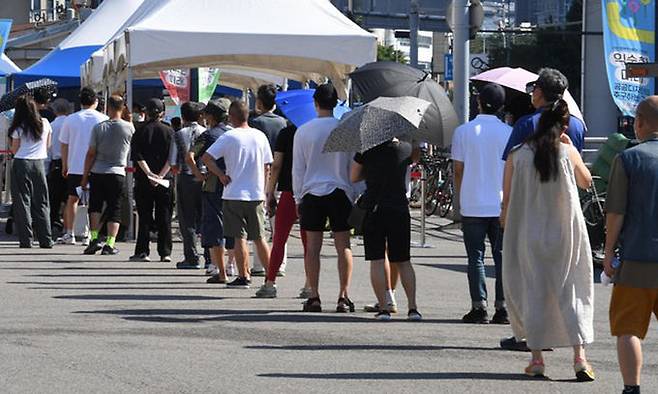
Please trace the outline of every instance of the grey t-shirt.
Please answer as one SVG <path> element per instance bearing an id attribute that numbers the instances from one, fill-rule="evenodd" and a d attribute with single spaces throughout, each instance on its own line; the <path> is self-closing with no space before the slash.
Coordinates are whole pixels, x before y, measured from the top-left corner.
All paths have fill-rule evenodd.
<path id="1" fill-rule="evenodd" d="M 250 125 L 254 128 L 258 129 L 264 133 L 267 137 L 272 151 L 274 151 L 279 132 L 287 126 L 287 122 L 286 119 L 271 112 L 267 112 L 251 120 Z"/>
<path id="2" fill-rule="evenodd" d="M 125 169 L 130 148 L 131 139 L 134 132 L 134 127 L 131 123 L 121 120 L 107 120 L 96 125 L 92 130 L 89 146 L 96 149 L 96 159 L 91 170 L 92 173 L 101 174 L 110 174 L 125 175 Z"/>

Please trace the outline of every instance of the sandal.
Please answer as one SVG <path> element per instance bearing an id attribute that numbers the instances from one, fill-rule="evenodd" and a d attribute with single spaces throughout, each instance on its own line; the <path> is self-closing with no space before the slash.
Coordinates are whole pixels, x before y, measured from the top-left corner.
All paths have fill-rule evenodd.
<path id="1" fill-rule="evenodd" d="M 322 312 L 321 303 L 321 301 L 319 297 L 311 297 L 313 298 L 308 298 L 303 304 L 303 311 L 306 312 Z"/>
<path id="2" fill-rule="evenodd" d="M 577 382 L 591 382 L 595 380 L 595 375 L 593 370 L 590 364 L 586 360 L 581 358 L 577 358 L 574 362 L 574 370 L 576 377 Z"/>
<path id="3" fill-rule="evenodd" d="M 536 360 L 532 360 L 530 364 L 525 369 L 525 373 L 527 376 L 534 377 L 544 377 L 545 370 L 545 366 L 543 362 L 543 361 Z"/>
<path id="4" fill-rule="evenodd" d="M 336 312 L 338 313 L 342 313 L 355 312 L 355 306 L 351 300 L 346 297 L 342 297 L 338 299 L 337 303 Z"/>

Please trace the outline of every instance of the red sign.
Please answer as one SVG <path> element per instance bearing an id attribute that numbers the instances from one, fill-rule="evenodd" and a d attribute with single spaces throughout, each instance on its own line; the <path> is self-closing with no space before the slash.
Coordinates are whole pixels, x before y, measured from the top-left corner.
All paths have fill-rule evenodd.
<path id="1" fill-rule="evenodd" d="M 190 100 L 190 69 L 176 69 L 172 70 L 160 71 L 160 77 L 165 87 L 168 91 L 173 101 L 179 106 L 183 103 Z"/>

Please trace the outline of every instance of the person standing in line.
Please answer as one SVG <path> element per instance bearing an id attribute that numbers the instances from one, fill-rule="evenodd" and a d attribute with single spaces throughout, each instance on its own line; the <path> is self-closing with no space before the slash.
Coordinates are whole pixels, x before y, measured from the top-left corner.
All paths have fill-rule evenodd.
<path id="1" fill-rule="evenodd" d="M 48 107 L 54 94 L 53 90 L 46 88 L 40 88 L 35 90 L 33 96 L 39 110 L 41 117 L 46 119 L 52 124 L 56 118 L 57 114 L 52 110 Z"/>
<path id="2" fill-rule="evenodd" d="M 650 323 L 652 312 L 658 319 L 658 109 L 658 96 L 650 96 L 639 104 L 636 111 L 634 126 L 635 134 L 640 144 L 617 155 L 613 162 L 606 200 L 606 236 L 604 265 L 605 273 L 614 280 L 609 313 L 611 334 L 617 338 L 618 361 L 624 384 L 623 394 L 639 394 L 642 363 L 642 341 L 646 336 Z M 620 246 L 620 265 L 614 264 L 617 246 Z"/>
<path id="3" fill-rule="evenodd" d="M 62 164 L 62 176 L 67 179 L 67 189 L 68 197 L 64 213 L 64 235 L 56 241 L 60 244 L 75 245 L 74 227 L 77 207 L 80 197 L 76 189 L 80 186 L 84 169 L 84 163 L 88 148 L 92 129 L 99 123 L 108 119 L 107 116 L 97 111 L 98 99 L 93 89 L 86 87 L 81 89 L 80 100 L 82 106 L 81 110 L 67 117 L 62 126 L 59 138 L 61 144 Z M 84 238 L 83 245 L 88 243 L 88 238 Z"/>
<path id="4" fill-rule="evenodd" d="M 109 98 L 107 103 L 110 119 L 100 123 L 93 128 L 85 163 L 81 187 L 90 190 L 89 209 L 91 236 L 90 244 L 83 252 L 87 255 L 92 255 L 101 250 L 101 255 L 114 255 L 119 253 L 115 243 L 121 220 L 121 201 L 123 193 L 125 179 L 127 160 L 134 128 L 132 124 L 121 119 L 121 115 L 124 108 L 124 99 L 120 96 L 114 95 Z M 107 221 L 107 236 L 105 245 L 101 246 L 99 238 L 99 233 L 104 204 Z"/>
<path id="5" fill-rule="evenodd" d="M 293 146 L 293 158 L 292 181 L 295 201 L 300 219 L 300 227 L 307 233 L 307 245 L 304 258 L 307 280 L 311 288 L 310 296 L 304 304 L 303 310 L 309 312 L 322 312 L 319 291 L 320 257 L 325 227 L 328 219 L 334 238 L 334 243 L 338 256 L 338 265 L 340 284 L 336 312 L 354 312 L 354 305 L 347 295 L 352 273 L 352 255 L 350 243 L 350 226 L 347 221 L 352 209 L 353 190 L 350 178 L 351 155 L 345 152 L 323 153 L 323 147 L 330 133 L 338 124 L 338 120 L 334 118 L 333 111 L 338 101 L 337 93 L 332 84 L 324 84 L 317 87 L 313 97 L 318 117 L 300 127 L 295 134 Z"/>
<path id="6" fill-rule="evenodd" d="M 512 128 L 501 121 L 497 116 L 505 102 L 505 89 L 497 84 L 492 83 L 481 88 L 477 97 L 479 115 L 473 120 L 457 128 L 454 134 L 452 144 L 452 155 L 455 177 L 455 187 L 459 190 L 463 237 L 468 259 L 468 279 L 472 310 L 461 318 L 466 323 L 485 324 L 490 323 L 487 310 L 487 293 L 484 259 L 486 250 L 485 239 L 489 239 L 496 271 L 496 284 L 495 313 L 490 322 L 496 324 L 509 324 L 503 291 L 502 276 L 502 235 L 500 227 L 500 219 L 504 162 L 500 159 L 511 134 Z"/>
<path id="7" fill-rule="evenodd" d="M 292 188 L 293 144 L 296 128 L 292 124 L 279 132 L 274 152 L 274 159 L 271 174 L 266 187 L 267 209 L 276 211 L 273 236 L 273 242 L 266 280 L 262 287 L 256 293 L 257 298 L 277 298 L 276 278 L 283 261 L 286 244 L 292 228 L 298 218 Z M 303 248 L 306 249 L 306 231 L 300 230 Z M 278 204 L 276 198 L 276 190 L 281 193 Z M 306 284 L 302 291 L 308 287 Z"/>
<path id="8" fill-rule="evenodd" d="M 173 130 L 167 125 L 161 121 L 164 110 L 164 105 L 161 99 L 153 98 L 148 101 L 146 106 L 147 120 L 134 134 L 131 143 L 131 154 L 132 160 L 136 165 L 134 194 L 139 218 L 139 227 L 134 255 L 130 257 L 130 261 L 139 261 L 146 262 L 150 261 L 150 233 L 154 220 L 153 214 L 155 209 L 155 225 L 157 229 L 157 249 L 161 262 L 171 262 L 172 240 L 171 226 L 173 193 L 171 187 L 172 178 L 170 174 L 169 155 L 170 146 L 173 138 Z"/>
<path id="9" fill-rule="evenodd" d="M 211 172 L 207 173 L 202 172 L 197 165 L 197 158 L 200 158 L 215 141 L 233 127 L 226 123 L 231 102 L 225 98 L 214 101 L 210 101 L 203 110 L 207 124 L 209 128 L 197 139 L 187 155 L 186 160 L 187 164 L 199 181 L 203 182 L 202 193 L 202 216 L 201 223 L 202 247 L 209 249 L 211 262 L 214 269 L 210 271 L 211 276 L 206 282 L 224 284 L 228 281 L 224 258 L 225 249 L 234 250 L 234 238 L 225 238 L 224 233 L 224 219 L 222 203 L 222 198 L 224 187 L 216 175 Z M 222 171 L 226 170 L 225 160 L 221 159 L 216 160 L 216 164 Z"/>
<path id="10" fill-rule="evenodd" d="M 385 265 L 386 257 L 391 264 L 396 266 L 408 300 L 408 320 L 417 321 L 423 319 L 417 309 L 416 298 L 416 281 L 415 272 L 410 262 L 411 235 L 411 226 L 408 200 L 406 194 L 406 175 L 408 167 L 412 162 L 412 147 L 410 143 L 393 139 L 366 151 L 355 155 L 351 171 L 351 182 L 366 181 L 366 190 L 361 199 L 362 206 L 368 208 L 364 222 L 364 239 L 365 259 L 371 262 L 371 282 L 380 307 L 375 319 L 382 321 L 391 320 L 391 311 L 385 307 L 390 303 L 386 296 L 388 275 Z"/>
<path id="11" fill-rule="evenodd" d="M 186 102 L 181 107 L 181 113 L 184 127 L 175 133 L 171 143 L 169 162 L 177 176 L 176 184 L 178 220 L 183 241 L 184 259 L 176 264 L 177 269 L 201 269 L 199 253 L 197 247 L 197 233 L 201 222 L 202 192 L 202 180 L 195 176 L 195 172 L 186 162 L 186 157 L 190 149 L 198 138 L 207 130 L 199 124 L 203 108 L 203 104 L 195 102 Z"/>
<path id="12" fill-rule="evenodd" d="M 548 68 L 544 68 L 539 71 L 538 80 L 526 84 L 526 91 L 530 96 L 531 103 L 537 112 L 520 118 L 514 123 L 512 133 L 502 156 L 503 161 L 506 161 L 509 153 L 513 148 L 524 143 L 530 136 L 534 134 L 543 111 L 557 101 L 564 93 L 568 87 L 568 80 L 559 70 Z M 582 152 L 586 130 L 584 122 L 570 114 L 568 121 L 568 126 L 565 133 L 570 139 L 578 152 Z M 508 350 L 514 350 L 529 351 L 526 341 L 522 338 L 517 338 L 513 336 L 501 339 L 500 344 L 501 348 Z"/>
<path id="13" fill-rule="evenodd" d="M 17 100 L 13 119 L 8 131 L 11 138 L 11 150 L 14 155 L 11 180 L 11 190 L 13 205 L 13 216 L 21 248 L 31 248 L 34 235 L 32 225 L 34 221 L 36 227 L 36 235 L 40 248 L 52 248 L 53 243 L 51 233 L 48 192 L 44 164 L 51 139 L 51 126 L 47 119 L 40 117 L 35 101 L 30 96 L 21 96 Z"/>
<path id="14" fill-rule="evenodd" d="M 67 117 L 71 111 L 71 104 L 66 99 L 58 98 L 51 103 L 56 116 L 51 124 L 52 130 L 52 142 L 49 151 L 50 164 L 47 177 L 49 194 L 50 212 L 50 219 L 54 234 L 56 233 L 55 228 L 58 232 L 63 229 L 62 216 L 62 205 L 65 204 L 67 196 L 66 185 L 66 180 L 62 176 L 61 144 L 59 142 L 59 137 L 61 129 Z"/>
<path id="15" fill-rule="evenodd" d="M 585 220 L 580 205 L 578 187 L 585 189 L 591 185 L 592 178 L 580 155 L 566 134 L 570 118 L 567 103 L 559 98 L 541 114 L 535 133 L 523 144 L 512 151 L 505 165 L 501 223 L 504 228 L 503 251 L 503 282 L 512 330 L 517 339 L 526 338 L 533 357 L 524 372 L 530 376 L 544 376 L 545 369 L 542 349 L 558 347 L 572 347 L 574 352 L 573 367 L 577 381 L 593 381 L 595 377 L 591 365 L 586 361 L 584 345 L 592 343 L 594 338 L 593 325 L 594 302 L 592 257 Z"/>
<path id="16" fill-rule="evenodd" d="M 276 97 L 277 91 L 275 85 L 269 84 L 267 85 L 262 85 L 258 88 L 256 98 L 256 111 L 259 115 L 249 122 L 251 127 L 261 130 L 267 137 L 272 152 L 275 152 L 276 144 L 280 131 L 287 127 L 287 120 L 273 112 L 276 110 Z M 255 264 L 251 271 L 252 276 L 265 276 L 265 271 L 263 267 L 256 267 Z M 269 228 L 273 234 L 274 230 L 273 225 L 276 217 L 269 217 Z M 285 263 L 277 269 L 285 270 Z"/>
<path id="17" fill-rule="evenodd" d="M 270 256 L 270 249 L 265 237 L 264 218 L 265 183 L 269 175 L 269 168 L 273 160 L 267 139 L 263 133 L 248 126 L 249 109 L 243 101 L 234 101 L 229 108 L 229 121 L 234 128 L 220 137 L 207 150 L 201 158 L 211 172 L 216 175 L 224 186 L 223 197 L 224 229 L 227 236 L 235 238 L 235 254 L 240 276 L 226 285 L 230 288 L 250 288 L 249 257 L 247 239 L 252 241 L 256 247 L 256 251 L 261 262 L 268 263 Z M 220 169 L 216 161 L 221 158 L 225 159 L 226 171 Z"/>

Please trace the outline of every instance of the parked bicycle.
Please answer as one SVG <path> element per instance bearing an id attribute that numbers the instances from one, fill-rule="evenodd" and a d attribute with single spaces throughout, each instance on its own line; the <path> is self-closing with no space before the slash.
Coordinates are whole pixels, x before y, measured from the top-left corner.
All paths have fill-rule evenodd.
<path id="1" fill-rule="evenodd" d="M 425 169 L 426 185 L 426 197 L 423 205 L 424 209 L 425 215 L 431 216 L 437 213 L 442 217 L 446 217 L 452 208 L 452 201 L 454 193 L 453 182 L 453 171 L 452 162 L 449 151 L 444 150 L 438 150 L 432 156 L 426 155 L 420 160 Z"/>

